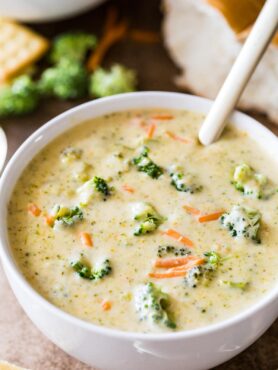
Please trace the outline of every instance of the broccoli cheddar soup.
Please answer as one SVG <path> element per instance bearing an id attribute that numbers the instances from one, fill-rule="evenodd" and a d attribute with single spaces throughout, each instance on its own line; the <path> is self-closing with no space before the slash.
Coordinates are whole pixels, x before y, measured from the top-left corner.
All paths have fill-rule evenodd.
<path id="1" fill-rule="evenodd" d="M 277 284 L 278 242 L 278 177 L 277 164 L 245 133 L 229 126 L 218 142 L 208 147 L 201 146 L 197 140 L 198 130 L 203 119 L 201 115 L 186 111 L 172 111 L 155 109 L 114 113 L 84 123 L 62 135 L 41 151 L 30 163 L 21 176 L 13 192 L 9 205 L 8 219 L 10 243 L 19 268 L 32 286 L 47 300 L 68 313 L 95 324 L 128 331 L 149 332 L 188 330 L 224 320 L 250 307 Z"/>

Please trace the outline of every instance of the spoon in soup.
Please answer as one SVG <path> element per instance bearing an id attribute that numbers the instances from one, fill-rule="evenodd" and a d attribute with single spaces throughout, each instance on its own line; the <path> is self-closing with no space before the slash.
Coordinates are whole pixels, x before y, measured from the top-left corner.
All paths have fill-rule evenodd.
<path id="1" fill-rule="evenodd" d="M 218 94 L 212 107 L 204 121 L 199 132 L 199 140 L 204 145 L 209 145 L 218 139 L 227 123 L 227 119 L 234 108 L 244 89 L 272 39 L 277 28 L 278 24 L 278 0 L 267 0 L 256 21 L 248 37 L 228 75 Z"/>

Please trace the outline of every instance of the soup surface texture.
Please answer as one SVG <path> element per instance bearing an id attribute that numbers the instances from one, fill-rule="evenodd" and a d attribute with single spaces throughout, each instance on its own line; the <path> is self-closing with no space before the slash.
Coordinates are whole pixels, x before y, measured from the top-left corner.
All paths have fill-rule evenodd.
<path id="1" fill-rule="evenodd" d="M 278 183 L 277 164 L 245 133 L 229 126 L 219 142 L 207 147 L 200 146 L 196 136 L 204 116 L 191 112 L 154 109 L 113 113 L 84 123 L 62 135 L 40 152 L 30 163 L 21 176 L 14 190 L 9 204 L 8 221 L 10 243 L 19 268 L 33 287 L 49 301 L 68 313 L 96 324 L 127 331 L 150 332 L 188 330 L 224 320 L 246 309 L 277 284 L 278 242 L 278 195 L 275 187 Z"/>

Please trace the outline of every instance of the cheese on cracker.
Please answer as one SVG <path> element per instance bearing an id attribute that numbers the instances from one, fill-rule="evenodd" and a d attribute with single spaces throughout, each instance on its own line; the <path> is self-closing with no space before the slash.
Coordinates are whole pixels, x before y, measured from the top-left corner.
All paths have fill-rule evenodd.
<path id="1" fill-rule="evenodd" d="M 0 19 L 0 83 L 18 74 L 22 70 L 37 61 L 46 51 L 48 47 L 48 41 L 41 36 L 35 33 L 26 27 L 4 19 Z"/>

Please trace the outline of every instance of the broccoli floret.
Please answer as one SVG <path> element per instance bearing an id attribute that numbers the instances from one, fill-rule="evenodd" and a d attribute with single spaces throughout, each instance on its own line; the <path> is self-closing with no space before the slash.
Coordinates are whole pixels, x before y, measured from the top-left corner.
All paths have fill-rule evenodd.
<path id="1" fill-rule="evenodd" d="M 91 76 L 90 81 L 89 91 L 92 96 L 99 97 L 103 97 L 123 93 L 135 91 L 137 80 L 136 73 L 132 70 L 120 65 L 113 65 L 110 70 L 106 70 L 102 68 L 98 68 Z"/>
<path id="2" fill-rule="evenodd" d="M 220 256 L 217 252 L 212 251 L 204 253 L 204 260 L 205 260 L 203 264 L 198 266 L 195 266 L 189 270 L 185 278 L 185 281 L 186 285 L 192 288 L 196 288 L 200 283 L 206 284 L 213 279 L 221 261 L 221 257 Z"/>
<path id="3" fill-rule="evenodd" d="M 268 188 L 269 182 L 266 176 L 255 172 L 249 165 L 245 164 L 241 164 L 236 167 L 234 171 L 233 178 L 232 182 L 236 189 L 240 191 L 245 195 L 253 197 L 259 199 L 266 199 L 276 192 Z"/>
<path id="4" fill-rule="evenodd" d="M 134 231 L 134 235 L 137 236 L 143 235 L 155 231 L 163 221 L 163 219 L 152 206 L 148 203 L 142 202 L 138 202 L 133 205 L 133 210 L 132 208 L 134 219 L 139 222 Z"/>
<path id="5" fill-rule="evenodd" d="M 239 238 L 243 237 L 254 241 L 260 244 L 259 232 L 261 224 L 261 216 L 260 212 L 254 209 L 247 207 L 237 206 L 233 206 L 230 213 L 226 213 L 221 216 L 220 221 L 223 226 L 224 227 L 229 230 L 232 237 L 236 237 Z"/>
<path id="6" fill-rule="evenodd" d="M 62 163 L 68 163 L 81 159 L 83 152 L 83 150 L 78 148 L 70 147 L 66 147 L 61 153 L 60 158 Z"/>
<path id="7" fill-rule="evenodd" d="M 110 261 L 107 259 L 102 262 L 102 263 L 98 268 L 93 271 L 93 273 L 94 279 L 98 280 L 103 278 L 108 275 L 112 272 L 112 269 Z"/>
<path id="8" fill-rule="evenodd" d="M 96 190 L 101 193 L 106 197 L 110 195 L 111 195 L 111 188 L 110 188 L 105 180 L 99 177 L 95 176 L 93 179 L 93 180 L 95 187 Z"/>
<path id="9" fill-rule="evenodd" d="M 102 263 L 98 268 L 94 270 L 88 263 L 80 260 L 76 261 L 70 263 L 71 267 L 77 272 L 79 276 L 85 279 L 94 280 L 99 280 L 104 278 L 104 277 L 109 275 L 112 271 L 111 262 L 107 259 L 102 262 Z"/>
<path id="10" fill-rule="evenodd" d="M 201 266 L 195 266 L 189 270 L 186 275 L 185 280 L 186 285 L 192 288 L 196 288 L 199 283 L 200 283 L 201 279 L 203 276 L 203 270 Z"/>
<path id="11" fill-rule="evenodd" d="M 185 175 L 182 168 L 178 166 L 172 166 L 170 169 L 171 185 L 173 185 L 176 189 L 177 190 L 183 192 L 187 192 L 191 194 L 198 192 L 202 190 L 202 186 L 195 183 L 195 179 L 193 175 L 187 174 Z"/>
<path id="12" fill-rule="evenodd" d="M 249 282 L 240 282 L 226 281 L 222 281 L 222 283 L 232 288 L 238 288 L 236 289 L 247 290 L 245 289 L 249 286 Z"/>
<path id="13" fill-rule="evenodd" d="M 39 82 L 39 86 L 40 92 L 44 95 L 49 96 L 53 96 L 63 100 L 73 99 L 82 97 L 86 95 L 87 91 L 88 76 L 85 67 L 78 63 L 70 61 L 66 59 L 63 60 L 56 66 L 48 68 L 42 73 L 41 78 Z"/>
<path id="14" fill-rule="evenodd" d="M 172 246 L 166 245 L 168 246 L 160 246 L 158 247 L 157 256 L 161 258 L 166 256 L 170 254 L 177 256 L 185 256 L 191 254 L 191 252 L 189 249 L 185 248 L 179 248 Z"/>
<path id="15" fill-rule="evenodd" d="M 220 256 L 217 252 L 213 251 L 208 252 L 204 253 L 204 255 L 206 259 L 206 263 L 204 267 L 208 270 L 212 270 L 213 271 L 217 270 L 218 267 L 221 261 L 221 257 Z"/>
<path id="16" fill-rule="evenodd" d="M 105 201 L 107 197 L 111 195 L 112 189 L 112 188 L 108 186 L 107 182 L 103 179 L 99 177 L 96 176 L 91 179 L 85 182 L 82 186 L 77 189 L 77 193 L 80 194 L 80 204 L 84 206 L 88 204 L 94 197 L 97 193 L 103 194 L 103 198 Z"/>
<path id="17" fill-rule="evenodd" d="M 66 59 L 82 63 L 84 61 L 86 54 L 88 50 L 92 49 L 96 46 L 97 40 L 95 36 L 91 34 L 82 32 L 71 32 L 63 34 L 58 36 L 54 39 L 52 47 L 50 51 L 49 58 L 51 62 L 55 64 L 60 62 L 62 60 Z"/>
<path id="18" fill-rule="evenodd" d="M 140 155 L 132 160 L 132 164 L 136 165 L 138 171 L 143 172 L 144 172 L 149 176 L 154 179 L 158 179 L 163 173 L 163 169 L 154 163 L 149 157 L 149 148 L 145 146 L 144 146 L 141 151 Z"/>
<path id="19" fill-rule="evenodd" d="M 77 206 L 70 208 L 59 205 L 55 205 L 51 213 L 55 220 L 55 225 L 58 225 L 71 226 L 78 222 L 83 220 L 83 213 L 81 209 Z"/>
<path id="20" fill-rule="evenodd" d="M 136 289 L 135 294 L 135 307 L 141 321 L 148 321 L 152 324 L 165 326 L 171 329 L 176 329 L 176 324 L 170 316 L 171 316 L 168 310 L 170 303 L 169 295 L 163 292 L 152 283 L 150 282 L 140 286 Z"/>
<path id="21" fill-rule="evenodd" d="M 0 90 L 0 117 L 21 116 L 33 112 L 37 108 L 39 101 L 39 94 L 36 83 L 27 75 L 22 75 L 14 80 L 11 85 L 5 86 Z"/>

